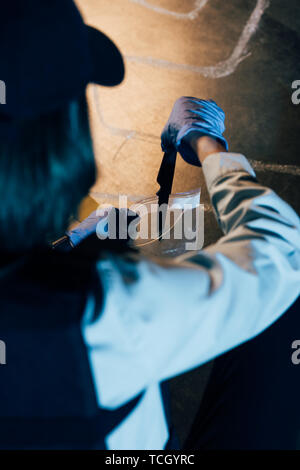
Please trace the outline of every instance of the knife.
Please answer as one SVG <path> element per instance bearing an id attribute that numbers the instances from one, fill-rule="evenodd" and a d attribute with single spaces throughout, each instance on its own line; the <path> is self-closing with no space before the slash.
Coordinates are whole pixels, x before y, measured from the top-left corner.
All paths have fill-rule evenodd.
<path id="1" fill-rule="evenodd" d="M 158 175 L 157 181 L 160 186 L 160 190 L 156 193 L 158 197 L 158 210 L 159 217 L 158 221 L 159 231 L 159 241 L 161 241 L 163 236 L 166 218 L 169 199 L 172 189 L 173 182 L 175 170 L 177 152 L 174 148 L 172 150 L 165 152 L 162 161 Z"/>

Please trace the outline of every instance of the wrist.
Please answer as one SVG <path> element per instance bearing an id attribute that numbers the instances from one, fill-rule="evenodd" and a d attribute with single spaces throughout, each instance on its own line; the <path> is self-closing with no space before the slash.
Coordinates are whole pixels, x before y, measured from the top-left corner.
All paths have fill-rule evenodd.
<path id="1" fill-rule="evenodd" d="M 220 142 L 213 138 L 208 136 L 201 136 L 197 135 L 197 132 L 192 132 L 189 137 L 189 143 L 192 148 L 197 155 L 201 163 L 210 155 L 216 153 L 223 152 L 227 151 L 225 147 Z"/>

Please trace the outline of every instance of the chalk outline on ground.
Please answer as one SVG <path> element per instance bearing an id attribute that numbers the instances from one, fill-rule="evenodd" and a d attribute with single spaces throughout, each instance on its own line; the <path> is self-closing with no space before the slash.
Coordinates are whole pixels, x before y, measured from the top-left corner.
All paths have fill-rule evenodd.
<path id="1" fill-rule="evenodd" d="M 213 66 L 198 66 L 186 64 L 179 64 L 162 59 L 156 59 L 150 56 L 125 56 L 128 61 L 132 62 L 174 70 L 185 71 L 196 73 L 208 78 L 218 78 L 230 75 L 235 71 L 240 62 L 241 62 L 251 54 L 247 50 L 250 39 L 256 31 L 263 15 L 269 4 L 269 0 L 257 0 L 256 6 L 252 12 L 230 57 L 224 61 L 222 61 Z M 136 3 L 146 6 L 145 3 L 147 4 L 147 8 L 150 8 L 149 2 L 145 2 L 144 0 L 130 0 Z M 207 0 L 200 6 L 198 8 L 202 9 L 208 2 Z M 157 11 L 156 6 L 155 9 Z"/>
<path id="2" fill-rule="evenodd" d="M 201 74 L 209 78 L 220 78 L 232 74 L 235 70 L 240 62 L 248 56 L 247 47 L 251 38 L 256 31 L 263 14 L 270 4 L 269 0 L 257 0 L 256 5 L 230 57 L 225 61 L 209 67 L 200 67 L 183 64 L 176 64 L 171 62 L 150 57 L 141 57 L 125 56 L 127 60 L 165 68 L 171 68 L 177 70 L 185 70 Z M 118 148 L 113 157 L 113 161 L 129 139 L 135 138 L 140 140 L 153 141 L 157 142 L 159 138 L 155 135 L 139 132 L 133 130 L 117 128 L 106 123 L 102 114 L 99 102 L 96 85 L 94 87 L 94 97 L 98 116 L 102 125 L 114 135 L 123 135 L 125 139 Z M 129 0 L 161 14 L 169 15 L 177 19 L 187 19 L 192 20 L 196 18 L 201 10 L 210 0 L 196 0 L 194 9 L 187 13 L 177 13 L 151 4 L 145 0 Z M 300 176 L 300 168 L 295 165 L 286 165 L 267 163 L 253 160 L 251 163 L 257 171 L 267 170 L 285 174 Z"/>
<path id="3" fill-rule="evenodd" d="M 248 44 L 252 36 L 255 32 L 262 16 L 269 4 L 269 0 L 257 0 L 257 3 L 238 41 L 238 42 L 231 55 L 227 60 L 219 63 L 214 66 L 200 67 L 184 64 L 176 64 L 171 62 L 150 57 L 144 57 L 124 56 L 128 61 L 135 62 L 144 63 L 149 65 L 178 70 L 184 70 L 204 75 L 205 77 L 218 78 L 232 74 L 235 70 L 240 62 L 248 56 L 247 49 Z M 117 128 L 106 123 L 100 109 L 96 86 L 94 86 L 94 93 L 97 112 L 101 123 L 106 128 L 114 135 L 123 135 L 125 139 L 117 150 L 113 158 L 114 160 L 128 139 L 135 138 L 142 140 L 156 140 L 157 136 L 151 134 L 143 133 L 132 130 Z M 199 14 L 199 11 L 207 4 L 209 0 L 196 0 L 194 10 L 185 15 Z M 150 5 L 148 1 L 144 0 L 130 0 L 152 9 L 162 14 L 161 8 Z M 163 9 L 165 14 L 174 14 L 176 13 Z"/>

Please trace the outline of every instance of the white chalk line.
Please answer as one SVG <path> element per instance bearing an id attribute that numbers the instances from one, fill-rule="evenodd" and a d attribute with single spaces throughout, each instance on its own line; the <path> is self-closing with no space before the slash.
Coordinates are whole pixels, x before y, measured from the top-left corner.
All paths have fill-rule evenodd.
<path id="1" fill-rule="evenodd" d="M 296 165 L 275 164 L 271 163 L 267 163 L 260 161 L 249 159 L 250 162 L 254 169 L 254 170 L 259 171 L 269 171 L 277 173 L 290 175 L 295 176 L 300 176 L 300 167 Z"/>
<path id="2" fill-rule="evenodd" d="M 240 37 L 231 55 L 228 59 L 213 66 L 198 66 L 186 64 L 180 64 L 162 59 L 158 59 L 148 56 L 125 56 L 127 61 L 142 64 L 180 71 L 186 71 L 199 74 L 207 78 L 219 78 L 227 76 L 233 73 L 239 64 L 249 56 L 247 49 L 249 41 L 256 31 L 261 20 L 262 16 L 269 5 L 269 0 L 257 0 L 257 3 L 247 23 L 244 28 Z M 141 1 L 139 0 L 130 0 L 133 1 Z"/>
<path id="3" fill-rule="evenodd" d="M 180 13 L 173 11 L 157 6 L 154 5 L 146 0 L 131 0 L 131 2 L 136 3 L 140 5 L 157 13 L 170 16 L 173 18 L 178 19 L 189 20 L 193 20 L 197 17 L 199 13 L 208 2 L 210 0 L 195 0 L 194 5 L 194 9 L 187 13 Z"/>

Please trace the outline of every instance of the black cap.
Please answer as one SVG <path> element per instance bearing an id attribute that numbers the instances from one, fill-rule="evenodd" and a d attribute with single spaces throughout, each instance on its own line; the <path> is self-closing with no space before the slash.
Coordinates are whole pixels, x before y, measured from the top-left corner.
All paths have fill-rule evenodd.
<path id="1" fill-rule="evenodd" d="M 96 29 L 85 24 L 76 6 L 72 0 L 9 0 L 1 4 L 0 13 L 0 80 L 5 83 L 6 93 L 6 104 L 0 104 L 0 113 L 13 119 L 32 117 L 49 112 L 65 104 L 83 93 L 88 83 L 94 83 L 106 86 L 115 86 L 122 82 L 124 75 L 124 64 L 121 54 L 115 44 L 105 35 Z"/>

